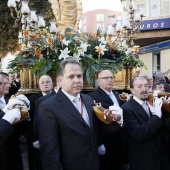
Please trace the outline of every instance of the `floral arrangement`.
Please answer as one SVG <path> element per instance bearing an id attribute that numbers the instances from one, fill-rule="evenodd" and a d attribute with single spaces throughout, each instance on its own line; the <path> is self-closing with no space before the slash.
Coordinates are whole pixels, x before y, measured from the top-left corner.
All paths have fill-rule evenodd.
<path id="1" fill-rule="evenodd" d="M 143 67 L 144 63 L 140 60 L 137 54 L 135 54 L 133 49 L 128 47 L 125 41 L 120 43 L 112 35 L 102 34 L 99 30 L 96 34 L 90 33 L 83 33 L 85 32 L 77 33 L 74 32 L 69 28 L 57 34 L 54 41 L 49 37 L 47 41 L 48 41 L 48 47 L 41 49 L 43 41 L 39 41 L 37 48 L 33 48 L 30 46 L 28 50 L 24 51 L 24 50 L 17 55 L 15 59 L 10 62 L 9 66 L 10 68 L 19 69 L 18 65 L 26 62 L 31 69 L 32 73 L 37 75 L 38 77 L 44 74 L 51 74 L 56 73 L 56 71 L 59 67 L 59 63 L 63 60 L 70 57 L 76 59 L 81 63 L 83 71 L 89 84 L 93 84 L 96 77 L 97 73 L 104 69 L 108 69 L 115 74 L 121 70 L 127 68 Z"/>

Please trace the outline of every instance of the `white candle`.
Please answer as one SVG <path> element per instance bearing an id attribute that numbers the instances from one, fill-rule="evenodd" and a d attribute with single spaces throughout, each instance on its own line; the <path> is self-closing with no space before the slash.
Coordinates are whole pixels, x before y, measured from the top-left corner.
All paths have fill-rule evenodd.
<path id="1" fill-rule="evenodd" d="M 56 23 L 54 22 L 50 22 L 51 26 L 50 24 L 50 33 L 56 33 L 57 31 Z"/>
<path id="2" fill-rule="evenodd" d="M 38 23 L 38 27 L 40 28 L 45 27 L 45 22 L 43 16 L 39 16 Z"/>
<path id="3" fill-rule="evenodd" d="M 31 15 L 30 13 L 30 21 L 33 22 L 37 22 L 37 18 L 36 11 L 30 11 Z"/>
<path id="4" fill-rule="evenodd" d="M 7 6 L 10 8 L 15 8 L 16 7 L 16 3 L 15 0 L 8 0 Z"/>
<path id="5" fill-rule="evenodd" d="M 30 12 L 29 6 L 28 5 L 28 1 L 22 1 L 21 13 L 23 14 L 27 14 L 27 16 Z"/>

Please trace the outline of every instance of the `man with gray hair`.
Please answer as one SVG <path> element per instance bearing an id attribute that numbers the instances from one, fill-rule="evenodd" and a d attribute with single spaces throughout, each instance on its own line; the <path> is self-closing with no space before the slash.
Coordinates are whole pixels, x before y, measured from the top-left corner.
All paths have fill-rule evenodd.
<path id="1" fill-rule="evenodd" d="M 33 147 L 33 140 L 34 142 L 33 135 L 33 120 L 35 116 L 34 114 L 35 108 L 35 104 L 37 100 L 38 99 L 43 96 L 47 95 L 47 94 L 51 93 L 51 92 L 53 88 L 53 83 L 51 77 L 47 75 L 44 75 L 40 77 L 39 82 L 39 86 L 40 92 L 32 95 L 29 97 L 30 103 L 30 110 L 29 112 L 31 119 L 27 134 L 27 138 L 28 156 L 29 169 L 31 170 L 38 169 L 42 169 L 38 167 L 39 165 L 39 161 L 36 155 L 37 151 L 38 150 Z"/>
<path id="2" fill-rule="evenodd" d="M 17 144 L 17 141 L 15 137 L 15 133 L 14 128 L 11 124 L 15 123 L 16 121 L 20 120 L 21 116 L 20 110 L 14 106 L 18 103 L 14 103 L 14 101 L 12 105 L 12 101 L 11 99 L 6 107 L 6 103 L 0 104 L 0 169 L 3 170 L 9 169 L 13 170 L 15 168 L 19 170 L 20 170 L 24 167 L 22 167 L 22 163 L 19 147 Z M 4 93 L 5 84 L 4 77 L 1 73 L 0 76 L 0 102 L 2 102 L 1 99 L 3 97 Z M 9 106 L 14 109 L 10 110 L 6 109 L 6 108 L 10 107 Z M 18 102 L 19 105 L 21 103 L 19 102 Z M 12 157 L 11 155 L 12 152 Z"/>
<path id="3" fill-rule="evenodd" d="M 114 81 L 114 77 L 113 73 L 109 70 L 101 70 L 103 71 L 99 72 L 97 81 L 98 83 L 98 87 L 92 92 L 88 94 L 88 95 L 92 97 L 94 101 L 101 104 L 105 109 L 109 109 L 110 106 L 114 106 L 116 110 L 114 113 L 115 115 L 116 113 L 122 118 L 121 121 L 112 120 L 112 123 L 108 125 L 109 124 L 106 124 L 101 121 L 99 121 L 99 129 L 100 139 L 99 143 L 100 145 L 98 149 L 99 154 L 100 166 L 100 170 L 106 170 L 111 169 L 122 170 L 123 168 L 123 161 L 127 162 L 122 159 L 124 159 L 123 150 L 124 144 L 122 138 L 123 140 L 123 129 L 121 125 L 123 124 L 123 119 L 121 114 L 119 113 L 122 113 L 122 109 L 120 107 L 123 103 L 120 101 L 118 92 L 114 91 L 113 89 Z"/>
<path id="4" fill-rule="evenodd" d="M 147 80 L 149 88 L 149 91 L 152 91 L 153 80 L 153 76 L 150 74 L 145 74 L 143 77 Z"/>

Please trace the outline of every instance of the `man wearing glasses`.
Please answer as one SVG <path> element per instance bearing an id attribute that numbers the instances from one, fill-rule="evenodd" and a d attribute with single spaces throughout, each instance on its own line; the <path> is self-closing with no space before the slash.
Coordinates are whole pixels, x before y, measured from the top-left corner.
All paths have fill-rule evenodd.
<path id="1" fill-rule="evenodd" d="M 99 149 L 98 147 L 98 152 L 100 156 L 100 170 L 105 170 L 112 169 L 121 170 L 123 169 L 123 165 L 122 144 L 122 128 L 121 128 L 123 121 L 117 122 L 113 120 L 113 121 L 110 125 L 106 124 L 101 121 L 99 122 L 100 128 L 100 133 L 101 141 L 99 141 L 100 145 Z M 108 70 L 103 70 L 98 74 L 98 78 L 97 80 L 98 84 L 98 88 L 93 92 L 88 94 L 98 103 L 99 101 L 104 109 L 108 109 L 109 107 L 114 105 L 117 109 L 118 112 L 122 112 L 122 110 L 120 107 L 122 103 L 121 102 L 119 98 L 119 94 L 111 89 L 113 89 L 114 80 L 114 76 L 112 72 Z M 104 144 L 104 148 L 103 146 L 102 144 Z M 104 150 L 105 147 L 105 152 Z"/>

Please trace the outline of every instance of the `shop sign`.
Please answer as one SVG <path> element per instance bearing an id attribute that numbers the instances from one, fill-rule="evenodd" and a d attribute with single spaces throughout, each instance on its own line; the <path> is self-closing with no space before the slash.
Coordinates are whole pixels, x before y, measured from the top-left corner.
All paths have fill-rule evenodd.
<path id="1" fill-rule="evenodd" d="M 145 20 L 141 22 L 143 23 L 140 25 L 140 31 L 154 30 L 161 29 L 165 29 L 170 28 L 170 18 L 165 18 L 161 19 L 149 20 Z"/>

